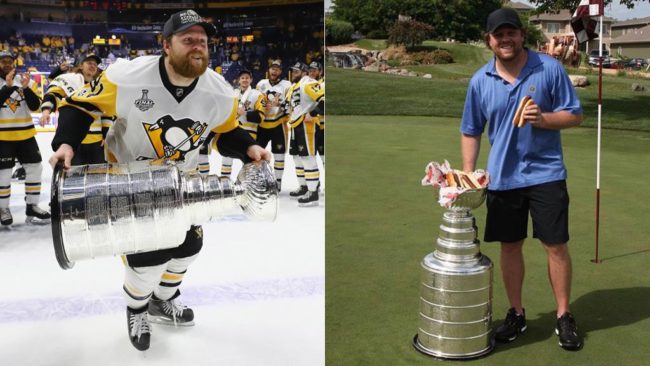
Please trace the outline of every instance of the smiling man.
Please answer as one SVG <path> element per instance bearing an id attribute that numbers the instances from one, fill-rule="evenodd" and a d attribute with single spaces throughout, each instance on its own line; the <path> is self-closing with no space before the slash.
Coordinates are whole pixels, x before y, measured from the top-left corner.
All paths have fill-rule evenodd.
<path id="1" fill-rule="evenodd" d="M 101 76 L 66 98 L 59 110 L 59 125 L 51 146 L 55 152 L 49 162 L 53 165 L 61 161 L 67 169 L 75 152 L 94 119 L 103 115 L 114 119 L 115 123 L 108 132 L 105 145 L 107 161 L 121 163 L 150 159 L 164 159 L 177 160 L 182 171 L 196 170 L 199 148 L 211 131 L 218 135 L 218 146 L 221 153 L 247 161 L 270 160 L 271 154 L 256 144 L 252 137 L 240 127 L 237 118 L 238 99 L 232 88 L 220 75 L 208 69 L 208 40 L 216 31 L 213 25 L 206 22 L 193 10 L 184 10 L 172 15 L 163 28 L 163 56 L 142 56 L 130 61 L 120 60 L 108 67 Z M 125 277 L 123 288 L 127 306 L 127 324 L 130 341 L 137 350 L 145 350 L 150 347 L 151 322 L 186 326 L 194 324 L 194 311 L 179 302 L 179 288 L 189 265 L 194 261 L 202 247 L 203 235 L 201 226 L 193 226 L 186 234 L 185 241 L 175 248 L 126 255 Z"/>
<path id="2" fill-rule="evenodd" d="M 495 330 L 495 338 L 503 343 L 512 341 L 527 328 L 522 300 L 522 290 L 524 275 L 523 244 L 527 235 L 528 215 L 533 219 L 533 237 L 540 240 L 547 254 L 549 278 L 557 306 L 557 319 L 555 332 L 559 335 L 559 346 L 569 350 L 581 349 L 582 344 L 573 315 L 569 311 L 572 267 L 568 249 L 568 209 L 569 199 L 566 186 L 567 173 L 564 164 L 559 130 L 579 125 L 582 121 L 582 109 L 575 91 L 562 65 L 547 55 L 539 54 L 524 47 L 526 32 L 516 12 L 509 8 L 501 8 L 488 15 L 485 41 L 495 56 L 473 75 L 468 88 L 460 130 L 464 171 L 474 171 L 480 147 L 481 136 L 487 125 L 489 142 L 492 146 L 488 159 L 488 169 L 491 178 L 487 196 L 487 217 L 485 227 L 485 242 L 501 242 L 501 271 L 510 306 L 504 323 Z M 523 107 L 518 107 L 523 98 L 531 98 L 532 102 Z"/>

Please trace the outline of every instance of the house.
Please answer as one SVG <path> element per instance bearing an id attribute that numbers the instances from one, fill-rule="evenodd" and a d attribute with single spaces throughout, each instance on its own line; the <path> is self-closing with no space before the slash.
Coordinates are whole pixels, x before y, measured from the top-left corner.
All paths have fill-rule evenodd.
<path id="1" fill-rule="evenodd" d="M 513 9 L 519 13 L 520 15 L 523 14 L 528 14 L 532 12 L 535 8 L 524 3 L 515 1 L 506 1 L 504 4 L 505 7 L 509 7 Z"/>
<path id="2" fill-rule="evenodd" d="M 529 20 L 530 24 L 534 25 L 540 29 L 547 41 L 551 40 L 554 37 L 560 37 L 569 35 L 574 36 L 570 23 L 573 14 L 568 10 L 563 10 L 556 14 L 546 13 L 532 15 Z M 609 49 L 612 38 L 612 25 L 616 21 L 612 18 L 605 16 L 603 19 L 603 43 L 604 49 Z M 581 50 L 588 52 L 593 49 L 597 49 L 599 40 L 597 38 L 588 42 L 586 46 L 581 46 Z M 599 24 L 596 28 L 596 34 L 601 29 Z"/>
<path id="3" fill-rule="evenodd" d="M 650 17 L 628 20 L 615 23 L 611 25 L 612 33 L 612 39 L 610 45 L 612 53 L 622 55 L 627 58 L 642 57 L 640 58 L 650 59 Z"/>

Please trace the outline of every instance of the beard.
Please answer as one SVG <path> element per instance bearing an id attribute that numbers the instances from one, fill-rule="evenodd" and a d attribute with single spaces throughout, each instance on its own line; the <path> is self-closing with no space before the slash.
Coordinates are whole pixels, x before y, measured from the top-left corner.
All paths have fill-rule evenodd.
<path id="1" fill-rule="evenodd" d="M 196 78 L 203 74 L 206 70 L 208 65 L 208 57 L 207 52 L 203 53 L 199 52 L 191 52 L 184 56 L 182 55 L 177 55 L 173 52 L 170 52 L 168 56 L 169 56 L 169 62 L 172 67 L 176 73 L 184 77 L 189 78 Z M 200 65 L 196 65 L 191 59 L 191 57 L 197 55 L 201 55 L 201 61 Z"/>

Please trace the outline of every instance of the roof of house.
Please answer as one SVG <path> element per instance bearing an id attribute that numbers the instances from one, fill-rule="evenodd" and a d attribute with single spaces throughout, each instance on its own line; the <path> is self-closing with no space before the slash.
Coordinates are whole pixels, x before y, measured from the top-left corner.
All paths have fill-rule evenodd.
<path id="1" fill-rule="evenodd" d="M 637 30 L 637 31 L 628 33 L 612 39 L 610 44 L 627 43 L 650 43 L 650 25 L 646 26 Z"/>
<path id="2" fill-rule="evenodd" d="M 536 15 L 531 16 L 530 19 L 531 22 L 552 21 L 566 21 L 566 22 L 570 21 L 572 17 L 572 13 L 568 10 L 562 10 L 556 14 L 548 13 L 544 13 Z M 603 19 L 604 23 L 611 23 L 616 20 L 610 17 L 604 16 Z"/>
<path id="3" fill-rule="evenodd" d="M 515 1 L 509 1 L 504 5 L 519 11 L 531 11 L 535 9 L 535 8 L 524 3 L 519 2 Z"/>
<path id="4" fill-rule="evenodd" d="M 650 24 L 650 17 L 646 17 L 644 18 L 636 18 L 618 22 L 612 24 L 612 28 L 619 27 L 623 27 L 639 25 L 646 25 Z"/>

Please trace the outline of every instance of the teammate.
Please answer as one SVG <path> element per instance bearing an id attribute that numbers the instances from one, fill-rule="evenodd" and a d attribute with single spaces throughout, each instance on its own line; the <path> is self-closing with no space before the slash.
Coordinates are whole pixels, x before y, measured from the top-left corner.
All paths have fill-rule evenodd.
<path id="1" fill-rule="evenodd" d="M 120 60 L 109 66 L 101 76 L 64 101 L 59 109 L 59 125 L 52 143 L 55 152 L 50 161 L 53 165 L 63 160 L 65 168 L 69 168 L 75 149 L 84 137 L 95 118 L 103 114 L 117 118 L 108 134 L 105 142 L 107 161 L 122 163 L 146 159 L 177 159 L 179 168 L 184 171 L 196 169 L 198 150 L 208 133 L 215 132 L 220 153 L 245 160 L 270 160 L 271 154 L 256 144 L 247 132 L 239 127 L 237 116 L 238 100 L 232 88 L 222 77 L 211 70 L 206 71 L 208 63 L 208 39 L 216 33 L 214 26 L 206 22 L 193 10 L 185 10 L 173 14 L 163 27 L 163 56 L 142 56 L 130 61 Z M 185 241 L 176 248 L 126 255 L 125 279 L 123 288 L 127 305 L 127 324 L 130 341 L 137 350 L 149 349 L 151 329 L 149 321 L 166 324 L 193 325 L 194 311 L 179 302 L 179 287 L 189 266 L 197 256 L 202 246 L 202 228 L 193 225 L 187 233 Z"/>
<path id="2" fill-rule="evenodd" d="M 258 127 L 261 121 L 265 118 L 266 100 L 263 94 L 259 91 L 251 87 L 252 80 L 252 74 L 248 69 L 243 69 L 239 72 L 238 81 L 238 86 L 235 90 L 239 96 L 238 119 L 240 124 L 244 130 L 248 131 L 253 139 L 257 138 Z M 230 177 L 232 170 L 233 158 L 223 155 L 220 175 Z"/>
<path id="3" fill-rule="evenodd" d="M 0 56 L 0 224 L 6 226 L 13 224 L 13 217 L 9 208 L 11 188 L 12 169 L 17 158 L 25 170 L 26 222 L 42 223 L 49 222 L 50 214 L 38 206 L 41 188 L 42 160 L 39 148 L 35 137 L 36 133 L 30 112 L 38 110 L 40 103 L 40 99 L 36 93 L 36 85 L 28 73 L 18 75 L 14 66 L 15 58 L 9 51 L 1 51 Z"/>
<path id="4" fill-rule="evenodd" d="M 289 196 L 298 197 L 299 206 L 307 206 L 318 205 L 318 192 L 320 176 L 315 156 L 316 152 L 315 136 L 316 130 L 316 121 L 313 117 L 319 114 L 323 108 L 324 100 L 324 88 L 315 80 L 306 75 L 308 66 L 299 62 L 293 66 L 292 81 L 296 82 L 290 88 L 290 106 L 291 110 L 289 122 L 292 129 L 292 153 L 296 167 L 296 172 L 300 185 L 298 190 L 291 192 Z M 301 170 L 305 171 L 301 177 Z"/>
<path id="5" fill-rule="evenodd" d="M 257 85 L 257 89 L 266 96 L 267 101 L 265 119 L 259 126 L 258 130 L 257 141 L 262 147 L 266 147 L 269 142 L 271 143 L 271 149 L 274 159 L 274 172 L 279 191 L 281 190 L 281 186 L 284 170 L 285 159 L 287 150 L 289 129 L 287 123 L 289 119 L 286 102 L 286 96 L 291 84 L 288 80 L 281 79 L 282 67 L 280 60 L 273 60 L 268 70 L 268 79 L 260 80 Z"/>
<path id="6" fill-rule="evenodd" d="M 40 126 L 44 126 L 51 120 L 51 113 L 55 112 L 60 100 L 65 98 L 73 94 L 77 90 L 97 77 L 102 72 L 97 66 L 102 63 L 99 57 L 91 54 L 86 56 L 75 70 L 71 73 L 67 73 L 59 75 L 51 82 L 45 95 L 41 106 L 42 114 L 40 121 Z M 105 162 L 103 146 L 103 140 L 105 135 L 112 124 L 112 118 L 103 117 L 95 120 L 91 125 L 89 132 L 83 140 L 74 155 L 72 165 L 98 164 Z"/>
<path id="7" fill-rule="evenodd" d="M 325 120 L 324 115 L 321 114 L 320 108 L 317 112 L 320 113 L 314 118 L 316 121 L 316 149 L 321 159 L 323 166 L 325 166 L 325 147 L 324 143 L 325 127 Z M 318 81 L 321 85 L 321 87 L 324 87 L 324 81 L 321 77 L 321 73 L 322 67 L 319 62 L 314 61 L 309 64 L 309 68 L 308 73 L 310 78 Z"/>

